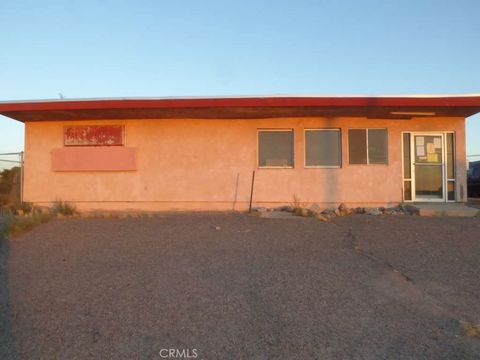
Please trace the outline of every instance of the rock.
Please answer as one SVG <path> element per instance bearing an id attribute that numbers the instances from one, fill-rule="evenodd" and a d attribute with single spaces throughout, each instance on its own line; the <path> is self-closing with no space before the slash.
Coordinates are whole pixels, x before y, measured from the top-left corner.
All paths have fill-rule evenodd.
<path id="1" fill-rule="evenodd" d="M 329 215 L 330 215 L 334 214 L 335 210 L 338 210 L 334 208 L 328 208 L 324 210 L 323 209 L 322 214 Z"/>
<path id="2" fill-rule="evenodd" d="M 252 208 L 252 211 L 259 212 L 266 212 L 267 210 L 267 208 L 263 207 L 256 207 Z"/>
<path id="3" fill-rule="evenodd" d="M 341 203 L 338 208 L 338 209 L 340 216 L 345 216 L 350 214 L 350 211 L 348 207 L 343 203 Z"/>
<path id="4" fill-rule="evenodd" d="M 323 214 L 319 213 L 321 214 L 316 214 L 315 216 L 318 220 L 322 221 L 326 221 L 330 220 L 330 217 L 324 214 Z"/>
<path id="5" fill-rule="evenodd" d="M 292 210 L 294 210 L 292 206 L 281 206 L 274 209 L 277 211 L 292 212 L 294 211 Z"/>
<path id="6" fill-rule="evenodd" d="M 342 216 L 342 215 L 339 209 L 335 209 L 333 213 L 334 215 L 338 216 Z"/>
<path id="7" fill-rule="evenodd" d="M 393 207 L 385 208 L 385 210 L 383 212 L 384 214 L 389 215 L 397 215 L 401 213 L 402 211 L 399 206 L 395 206 Z"/>
<path id="8" fill-rule="evenodd" d="M 321 214 L 323 212 L 324 208 L 319 206 L 318 204 L 312 204 L 309 208 L 310 211 L 315 214 Z"/>
<path id="9" fill-rule="evenodd" d="M 419 210 L 415 206 L 408 204 L 401 204 L 400 207 L 405 214 L 413 215 L 417 215 L 419 214 Z"/>
<path id="10" fill-rule="evenodd" d="M 382 211 L 378 208 L 365 208 L 365 214 L 370 215 L 375 215 L 373 216 L 381 215 L 382 213 Z"/>
<path id="11" fill-rule="evenodd" d="M 304 208 L 297 208 L 295 212 L 297 216 L 308 217 L 310 216 L 310 211 L 308 209 Z"/>
<path id="12" fill-rule="evenodd" d="M 216 226 L 215 228 L 217 231 L 221 230 L 221 227 L 220 226 Z"/>

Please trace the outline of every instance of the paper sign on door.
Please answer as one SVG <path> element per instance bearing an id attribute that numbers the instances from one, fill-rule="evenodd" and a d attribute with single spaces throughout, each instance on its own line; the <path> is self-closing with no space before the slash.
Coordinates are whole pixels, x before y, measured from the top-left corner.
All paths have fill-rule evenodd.
<path id="1" fill-rule="evenodd" d="M 434 154 L 435 152 L 435 147 L 433 143 L 427 143 L 427 154 Z"/>
<path id="2" fill-rule="evenodd" d="M 427 154 L 427 161 L 430 162 L 438 162 L 438 154 L 434 153 L 432 154 Z"/>

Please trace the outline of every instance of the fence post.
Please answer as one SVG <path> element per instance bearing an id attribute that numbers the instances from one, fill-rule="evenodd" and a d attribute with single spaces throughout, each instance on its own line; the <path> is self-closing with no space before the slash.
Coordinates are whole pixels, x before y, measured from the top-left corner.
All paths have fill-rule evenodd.
<path id="1" fill-rule="evenodd" d="M 255 175 L 255 170 L 253 170 L 252 175 L 251 191 L 250 195 L 249 208 L 249 213 L 251 213 L 252 207 L 252 203 L 254 187 Z"/>
<path id="2" fill-rule="evenodd" d="M 23 204 L 23 198 L 24 180 L 24 153 L 23 151 L 19 153 L 20 157 L 20 203 Z"/>

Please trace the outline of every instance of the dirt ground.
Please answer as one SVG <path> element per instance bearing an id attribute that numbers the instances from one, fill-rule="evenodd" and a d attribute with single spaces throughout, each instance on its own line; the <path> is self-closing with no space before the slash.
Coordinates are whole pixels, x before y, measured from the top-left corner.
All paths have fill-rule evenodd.
<path id="1" fill-rule="evenodd" d="M 480 359 L 480 339 L 466 336 L 463 331 L 463 323 L 480 324 L 480 218 L 423 218 L 415 216 L 379 216 L 357 215 L 321 222 L 314 219 L 262 219 L 247 215 L 207 214 L 167 214 L 152 218 L 126 219 L 85 219 L 57 220 L 42 226 L 27 234 L 2 243 L 0 254 L 0 307 L 0 359 L 162 359 L 162 349 L 178 349 L 200 359 Z"/>

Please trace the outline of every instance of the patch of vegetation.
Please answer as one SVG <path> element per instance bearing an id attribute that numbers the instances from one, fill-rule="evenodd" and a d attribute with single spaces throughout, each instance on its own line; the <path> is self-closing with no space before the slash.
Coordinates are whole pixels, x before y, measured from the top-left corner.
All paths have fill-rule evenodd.
<path id="1" fill-rule="evenodd" d="M 50 213 L 36 213 L 29 216 L 12 216 L 4 217 L 5 224 L 4 231 L 5 235 L 10 236 L 17 236 L 31 230 L 35 227 L 51 220 L 55 216 Z"/>
<path id="2" fill-rule="evenodd" d="M 5 206 L 3 207 L 14 205 L 18 203 L 20 198 L 20 167 L 14 167 L 10 169 L 4 169 L 0 171 L 0 206 Z"/>
<path id="3" fill-rule="evenodd" d="M 463 323 L 462 325 L 464 334 L 469 337 L 480 338 L 480 324 L 474 325 L 476 324 L 467 323 Z"/>
<path id="4" fill-rule="evenodd" d="M 301 201 L 300 200 L 295 194 L 293 197 L 293 202 L 291 205 L 293 209 L 293 214 L 297 216 L 307 217 L 311 217 L 315 216 L 315 213 L 311 211 L 311 210 L 307 208 L 307 204 Z"/>
<path id="5" fill-rule="evenodd" d="M 20 204 L 19 209 L 20 210 L 24 213 L 22 214 L 28 214 L 32 213 L 33 209 L 33 204 L 29 202 L 24 202 Z"/>
<path id="6" fill-rule="evenodd" d="M 75 205 L 68 202 L 65 202 L 58 200 L 53 203 L 53 204 L 51 208 L 52 213 L 56 215 L 61 215 L 68 216 L 75 215 L 77 212 Z"/>
<path id="7" fill-rule="evenodd" d="M 47 209 L 34 206 L 32 203 L 25 202 L 16 206 L 4 207 L 0 206 L 0 236 L 2 231 L 7 236 L 17 236 L 31 230 L 37 226 L 45 223 L 59 216 L 71 216 L 77 214 L 77 211 L 75 205 L 67 202 L 59 201 L 55 201 L 50 208 Z"/>

